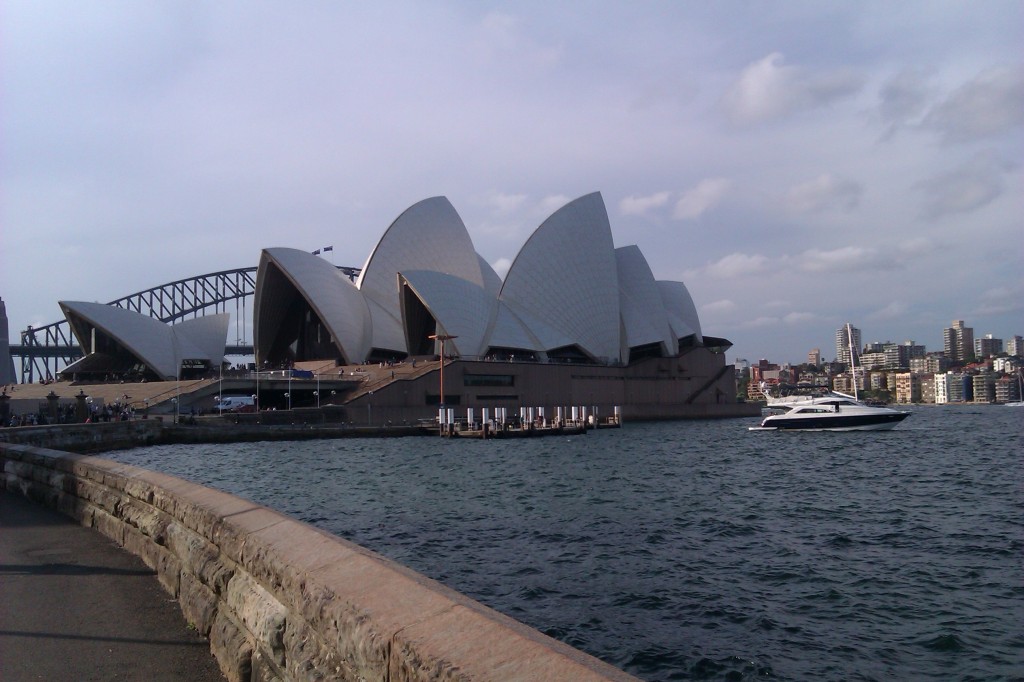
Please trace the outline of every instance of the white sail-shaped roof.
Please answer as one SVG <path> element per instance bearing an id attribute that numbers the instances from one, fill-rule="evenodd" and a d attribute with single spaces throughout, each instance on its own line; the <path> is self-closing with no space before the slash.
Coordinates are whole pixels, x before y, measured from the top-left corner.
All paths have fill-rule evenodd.
<path id="1" fill-rule="evenodd" d="M 535 352 L 543 352 L 546 346 L 534 333 L 532 329 L 512 311 L 507 302 L 499 301 L 495 320 L 488 337 L 487 348 L 520 349 Z M 548 335 L 550 340 L 558 332 L 553 332 Z M 550 347 L 558 347 L 565 344 L 557 344 Z"/>
<path id="2" fill-rule="evenodd" d="M 223 362 L 225 347 L 230 321 L 230 313 L 220 313 L 182 321 L 173 325 L 172 332 L 187 345 L 196 348 L 200 354 L 197 359 L 216 360 L 217 367 Z"/>
<path id="3" fill-rule="evenodd" d="M 401 320 L 401 306 L 396 273 L 422 270 L 434 271 L 460 278 L 481 287 L 485 286 L 479 261 L 468 232 L 459 215 L 445 197 L 435 197 L 416 203 L 400 215 L 386 231 L 368 258 L 356 285 L 366 298 L 375 303 L 396 320 Z M 396 349 L 391 345 L 393 339 L 373 339 L 372 346 L 405 351 L 405 344 Z M 375 313 L 374 333 L 378 332 Z"/>
<path id="4" fill-rule="evenodd" d="M 645 258 L 636 245 L 618 248 L 615 252 L 618 271 L 620 298 L 620 305 L 627 349 L 657 343 L 662 345 L 662 355 L 674 354 L 677 341 L 673 334 L 657 283 Z"/>
<path id="5" fill-rule="evenodd" d="M 658 280 L 657 285 L 673 332 L 678 339 L 683 339 L 688 336 L 695 335 L 697 342 L 702 343 L 703 339 L 696 308 L 686 287 L 682 282 Z"/>
<path id="6" fill-rule="evenodd" d="M 372 329 L 369 309 L 358 289 L 328 261 L 304 251 L 290 248 L 270 248 L 263 250 L 258 271 L 254 307 L 254 339 L 257 349 L 265 351 L 264 345 L 270 342 L 278 330 L 273 326 L 281 323 L 293 301 L 293 295 L 278 279 L 284 277 L 317 315 L 346 361 L 361 363 L 369 353 Z"/>
<path id="7" fill-rule="evenodd" d="M 169 380 L 176 376 L 182 360 L 193 359 L 219 363 L 223 360 L 229 317 L 227 313 L 186 321 L 172 327 L 147 315 L 106 304 L 83 302 L 61 301 L 59 304 L 86 356 L 93 351 L 92 340 L 86 329 L 94 328 L 115 341 L 156 374 Z M 221 333 L 219 344 L 215 343 L 217 333 Z M 183 327 L 182 331 L 176 333 L 176 327 Z"/>
<path id="8" fill-rule="evenodd" d="M 512 264 L 501 290 L 500 299 L 522 310 L 545 326 L 555 329 L 596 360 L 620 360 L 620 326 L 618 280 L 613 240 L 605 206 L 600 194 L 594 193 L 577 199 L 554 213 L 533 233 Z"/>
<path id="9" fill-rule="evenodd" d="M 479 263 L 484 284 L 484 289 L 496 299 L 502 286 L 502 279 L 488 262 L 482 257 L 478 256 Z"/>
<path id="10" fill-rule="evenodd" d="M 482 286 L 457 277 L 438 272 L 421 270 L 400 272 L 404 280 L 431 314 L 444 334 L 456 336 L 445 349 L 447 353 L 449 348 L 454 355 L 475 356 L 483 354 L 484 337 L 497 302 Z"/>

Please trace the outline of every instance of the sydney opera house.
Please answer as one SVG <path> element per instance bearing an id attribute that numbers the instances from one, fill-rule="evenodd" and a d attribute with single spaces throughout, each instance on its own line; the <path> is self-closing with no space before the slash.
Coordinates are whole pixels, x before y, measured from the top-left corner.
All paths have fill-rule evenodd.
<path id="1" fill-rule="evenodd" d="M 323 257 L 292 248 L 264 248 L 257 271 L 253 309 L 253 337 L 258 367 L 318 367 L 318 373 L 352 377 L 354 365 L 403 367 L 371 391 L 354 390 L 336 400 L 354 407 L 371 400 L 378 413 L 405 420 L 434 415 L 443 395 L 445 406 L 468 408 L 584 405 L 609 415 L 617 407 L 627 417 L 726 416 L 735 402 L 734 379 L 723 354 L 730 342 L 703 334 L 694 302 L 683 282 L 657 280 L 637 246 L 615 247 L 603 197 L 597 192 L 572 201 L 551 215 L 528 238 L 503 279 L 476 251 L 467 228 L 446 197 L 429 198 L 406 209 L 383 234 L 354 281 Z M 170 379 L 179 371 L 201 372 L 222 362 L 228 323 L 225 315 L 215 315 L 169 326 L 138 313 L 98 304 L 61 301 L 62 310 L 87 355 L 62 372 L 66 375 L 128 369 L 151 379 Z M 446 389 L 438 384 L 440 354 L 452 361 L 444 367 Z"/>
<path id="2" fill-rule="evenodd" d="M 264 249 L 258 271 L 254 313 L 256 346 L 269 362 L 332 358 L 343 364 L 440 353 L 437 336 L 450 336 L 445 353 L 468 360 L 494 356 L 621 366 L 645 357 L 677 356 L 681 347 L 703 344 L 697 312 L 683 283 L 657 281 L 637 247 L 614 248 L 609 220 L 599 193 L 572 201 L 545 221 L 523 246 L 503 281 L 475 249 L 465 225 L 446 198 L 425 199 L 406 210 L 383 235 L 354 284 L 320 257 L 291 248 Z"/>
<path id="3" fill-rule="evenodd" d="M 728 341 L 704 336 L 693 300 L 682 282 L 657 280 L 637 246 L 615 247 L 602 195 L 594 193 L 570 202 L 543 222 L 522 247 L 503 280 L 476 251 L 466 227 L 446 197 L 429 198 L 410 207 L 385 231 L 354 283 L 321 257 L 293 248 L 265 248 L 259 264 L 254 307 L 254 338 L 260 361 L 273 365 L 329 359 L 339 366 L 425 358 L 443 355 L 459 360 L 450 367 L 446 405 L 486 407 L 506 405 L 588 405 L 608 413 L 618 405 L 627 416 L 652 418 L 712 413 L 736 401 L 733 376 L 724 363 Z M 378 390 L 377 404 L 398 408 L 404 417 L 439 404 L 437 376 L 419 384 L 405 385 L 392 396 Z"/>

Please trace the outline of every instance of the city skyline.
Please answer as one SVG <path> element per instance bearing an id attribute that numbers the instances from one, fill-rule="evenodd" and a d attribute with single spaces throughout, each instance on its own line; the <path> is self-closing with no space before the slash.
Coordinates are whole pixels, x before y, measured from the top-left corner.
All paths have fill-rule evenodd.
<path id="1" fill-rule="evenodd" d="M 729 357 L 771 357 L 797 363 L 814 346 L 831 355 L 832 329 L 857 319 L 865 340 L 914 340 L 936 350 L 951 319 L 966 319 L 980 336 L 1018 334 L 1024 310 L 1020 241 L 1024 146 L 1024 66 L 1020 51 L 1024 5 L 1004 0 L 979 5 L 875 2 L 754 6 L 744 3 L 389 3 L 384 5 L 172 4 L 124 3 L 103 8 L 57 0 L 46 4 L 10 3 L 3 8 L 0 195 L 0 290 L 12 332 L 61 320 L 58 300 L 108 301 L 174 280 L 258 263 L 261 248 L 317 249 L 333 244 L 333 263 L 360 267 L 374 240 L 410 204 L 425 197 L 446 196 L 458 208 L 480 254 L 503 276 L 524 239 L 559 205 L 598 190 L 606 203 L 616 246 L 637 245 L 657 279 L 683 281 L 693 296 L 704 332 L 733 341 Z"/>
<path id="2" fill-rule="evenodd" d="M 920 339 L 908 338 L 891 338 L 883 339 L 868 337 L 860 326 L 852 321 L 847 321 L 852 325 L 855 339 L 860 339 L 860 343 L 855 347 L 858 354 L 871 344 L 900 344 L 912 343 L 916 346 L 924 346 L 927 353 L 944 352 L 943 334 L 954 322 L 964 322 L 964 326 L 974 331 L 973 338 L 976 341 L 990 334 L 994 338 L 1003 341 L 1004 349 L 1007 341 L 1016 336 L 1024 336 L 1024 323 L 1021 324 L 1022 330 L 1003 334 L 990 332 L 979 333 L 968 320 L 951 320 L 934 335 L 938 337 L 938 343 L 928 343 Z M 761 358 L 780 365 L 787 364 L 793 366 L 805 364 L 809 353 L 816 349 L 820 350 L 822 362 L 834 361 L 845 362 L 837 354 L 836 345 L 840 330 L 845 331 L 845 324 L 832 330 L 832 338 L 830 343 L 814 346 L 808 346 L 803 353 L 790 353 L 800 359 L 793 360 L 774 358 L 763 355 L 757 357 L 729 356 L 735 360 L 741 359 L 755 365 Z"/>

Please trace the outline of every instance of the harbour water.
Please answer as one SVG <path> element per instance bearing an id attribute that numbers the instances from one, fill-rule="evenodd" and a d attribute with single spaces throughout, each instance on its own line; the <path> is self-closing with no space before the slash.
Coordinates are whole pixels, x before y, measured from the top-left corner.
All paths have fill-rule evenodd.
<path id="1" fill-rule="evenodd" d="M 538 629 L 645 679 L 1007 680 L 1024 678 L 1024 418 L 1020 409 L 991 406 L 922 407 L 894 431 L 849 433 L 747 432 L 757 419 L 633 424 L 576 437 L 498 441 L 416 438 L 158 447 L 111 453 L 114 459 L 174 474 L 257 501 L 386 555 Z"/>

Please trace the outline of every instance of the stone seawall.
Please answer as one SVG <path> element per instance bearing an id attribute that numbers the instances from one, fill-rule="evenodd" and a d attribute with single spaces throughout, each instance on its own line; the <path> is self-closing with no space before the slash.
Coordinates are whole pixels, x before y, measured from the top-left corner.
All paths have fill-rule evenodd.
<path id="1" fill-rule="evenodd" d="M 162 586 L 177 599 L 187 620 L 209 639 L 211 650 L 228 680 L 311 680 L 634 680 L 621 671 L 542 634 L 377 554 L 249 501 L 167 475 L 98 458 L 23 445 L 0 443 L 5 489 L 57 509 L 106 535 L 154 569 Z"/>

